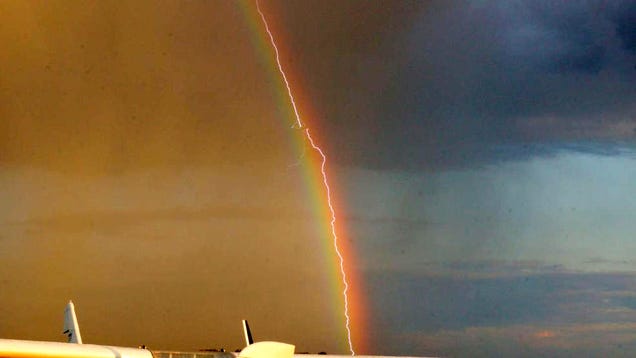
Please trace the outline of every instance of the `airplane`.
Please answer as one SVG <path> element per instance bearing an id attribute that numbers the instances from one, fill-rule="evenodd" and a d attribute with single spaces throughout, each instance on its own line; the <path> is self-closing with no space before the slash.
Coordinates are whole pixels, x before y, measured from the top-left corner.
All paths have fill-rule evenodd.
<path id="1" fill-rule="evenodd" d="M 58 342 L 0 339 L 0 358 L 156 358 L 152 351 L 144 348 L 139 348 L 108 346 L 83 343 L 77 319 L 73 302 L 69 301 L 65 309 L 63 334 L 67 336 L 68 343 Z M 239 358 L 293 358 L 295 346 L 278 342 L 265 341 L 261 342 L 248 344 L 238 355 Z M 193 357 L 206 355 L 200 352 L 194 353 L 185 355 Z"/>

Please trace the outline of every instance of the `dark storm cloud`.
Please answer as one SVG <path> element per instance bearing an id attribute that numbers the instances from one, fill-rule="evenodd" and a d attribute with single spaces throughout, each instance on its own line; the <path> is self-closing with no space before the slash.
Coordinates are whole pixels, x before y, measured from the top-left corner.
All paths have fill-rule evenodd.
<path id="1" fill-rule="evenodd" d="M 624 48 L 632 53 L 636 53 L 636 2 L 622 6 L 616 20 L 616 31 L 621 41 Z"/>
<path id="2" fill-rule="evenodd" d="M 346 12 L 351 21 L 339 33 L 325 19 L 341 19 L 335 14 L 316 15 L 315 22 L 324 25 L 333 42 L 333 48 L 314 50 L 318 40 L 301 43 L 308 35 L 296 35 L 305 18 L 297 12 L 285 24 L 291 34 L 293 58 L 288 62 L 302 69 L 317 107 L 324 111 L 325 134 L 340 162 L 371 167 L 420 169 L 424 168 L 466 166 L 553 153 L 564 142 L 601 141 L 611 145 L 617 140 L 631 142 L 634 137 L 636 106 L 636 72 L 633 55 L 633 1 L 607 2 L 599 0 L 582 2 L 527 1 L 466 3 L 462 2 L 436 2 L 402 3 L 383 8 L 384 20 L 367 21 L 369 6 L 357 3 L 360 12 Z M 513 157 L 500 151 L 519 144 L 544 146 L 545 151 L 517 151 Z M 345 38 L 355 42 L 357 46 L 338 46 Z M 412 14 L 406 17 L 401 11 L 408 4 Z"/>
<path id="3" fill-rule="evenodd" d="M 518 51 L 524 51 L 523 56 L 533 65 L 557 72 L 576 72 L 596 74 L 606 65 L 605 58 L 606 50 L 603 35 L 606 35 L 600 21 L 600 8 L 593 9 L 588 6 L 573 6 L 567 3 L 559 4 L 552 2 L 528 2 L 519 8 L 525 16 L 517 16 L 524 22 L 510 26 L 509 30 L 512 34 L 510 41 L 515 43 L 511 46 L 516 46 Z"/>

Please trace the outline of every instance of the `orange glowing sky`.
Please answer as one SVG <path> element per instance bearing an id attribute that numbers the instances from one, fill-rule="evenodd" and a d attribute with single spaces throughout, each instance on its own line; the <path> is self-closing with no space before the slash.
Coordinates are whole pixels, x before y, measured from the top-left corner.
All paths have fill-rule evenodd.
<path id="1" fill-rule="evenodd" d="M 288 151 L 286 127 L 281 124 L 266 70 L 250 40 L 249 28 L 238 6 L 230 2 L 133 2 L 86 1 L 81 3 L 59 2 L 13 2 L 0 3 L 0 41 L 6 45 L 0 55 L 1 139 L 0 211 L 3 222 L 0 233 L 0 299 L 7 318 L 0 326 L 0 337 L 59 340 L 63 304 L 74 298 L 86 341 L 133 346 L 142 343 L 155 348 L 190 349 L 210 347 L 241 348 L 240 318 L 250 318 L 257 337 L 302 343 L 299 349 L 339 351 L 344 349 L 341 315 L 331 299 L 329 258 L 307 201 L 301 173 L 291 165 L 299 155 Z M 307 339 L 302 331 L 310 326 L 316 339 Z"/>

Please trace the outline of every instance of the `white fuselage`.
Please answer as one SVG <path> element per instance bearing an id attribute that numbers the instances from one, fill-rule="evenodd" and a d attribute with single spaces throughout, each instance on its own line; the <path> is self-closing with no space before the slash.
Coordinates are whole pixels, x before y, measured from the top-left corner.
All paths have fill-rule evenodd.
<path id="1" fill-rule="evenodd" d="M 351 358 L 353 357 L 350 355 L 341 355 L 321 354 L 294 354 L 294 358 Z M 426 357 L 419 357 L 399 356 L 390 356 L 368 355 L 355 355 L 353 358 L 428 358 Z"/>
<path id="2" fill-rule="evenodd" d="M 0 339 L 0 358 L 29 358 L 33 357 L 60 358 L 151 358 L 153 357 L 150 351 L 143 349 L 119 347 L 105 346 L 89 344 L 81 344 L 54 342 L 49 342 L 20 340 Z"/>

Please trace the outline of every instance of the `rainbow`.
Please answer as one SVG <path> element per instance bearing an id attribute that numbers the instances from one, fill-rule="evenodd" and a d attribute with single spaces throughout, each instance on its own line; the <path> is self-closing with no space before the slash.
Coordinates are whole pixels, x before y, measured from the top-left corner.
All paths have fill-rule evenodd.
<path id="1" fill-rule="evenodd" d="M 328 182 L 327 157 L 318 145 L 321 141 L 314 132 L 309 130 L 315 125 L 305 118 L 316 118 L 316 112 L 300 87 L 293 87 L 292 83 L 301 83 L 299 75 L 287 64 L 283 67 L 278 55 L 288 53 L 284 46 L 284 31 L 275 27 L 276 21 L 266 23 L 264 15 L 257 1 L 249 0 L 237 1 L 252 35 L 251 40 L 258 54 L 267 65 L 270 81 L 273 85 L 282 126 L 288 133 L 290 150 L 297 152 L 302 159 L 300 165 L 306 185 L 306 191 L 317 219 L 317 229 L 323 238 L 323 252 L 328 258 L 328 272 L 332 287 L 331 302 L 334 309 L 333 322 L 340 336 L 348 338 L 343 343 L 343 349 L 347 349 L 355 356 L 354 345 L 358 351 L 364 351 L 366 346 L 363 329 L 366 319 L 364 298 L 359 278 L 351 268 L 355 266 L 355 259 L 351 245 L 344 235 L 346 231 L 341 221 L 337 221 L 336 213 L 341 205 L 338 200 L 339 196 Z M 278 41 L 274 43 L 274 33 Z"/>

